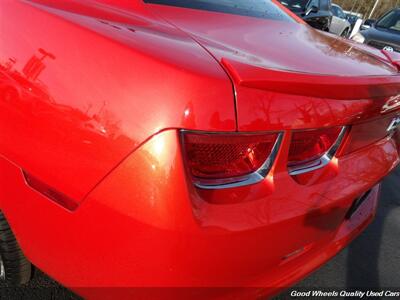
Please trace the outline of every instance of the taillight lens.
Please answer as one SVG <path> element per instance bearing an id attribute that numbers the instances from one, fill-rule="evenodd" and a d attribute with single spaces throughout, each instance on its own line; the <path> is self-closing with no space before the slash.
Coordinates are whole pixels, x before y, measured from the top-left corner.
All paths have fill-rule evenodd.
<path id="1" fill-rule="evenodd" d="M 217 183 L 222 179 L 232 179 L 250 174 L 260 169 L 267 160 L 271 153 L 278 138 L 278 134 L 225 134 L 205 134 L 201 133 L 183 132 L 183 144 L 188 167 L 192 176 L 197 179 L 213 180 Z"/>
<path id="2" fill-rule="evenodd" d="M 315 161 L 319 159 L 330 150 L 335 143 L 337 141 L 343 130 L 343 127 L 332 127 L 323 129 L 303 131 L 298 131 L 293 133 L 289 153 L 288 166 L 293 168 L 294 167 L 299 166 Z"/>

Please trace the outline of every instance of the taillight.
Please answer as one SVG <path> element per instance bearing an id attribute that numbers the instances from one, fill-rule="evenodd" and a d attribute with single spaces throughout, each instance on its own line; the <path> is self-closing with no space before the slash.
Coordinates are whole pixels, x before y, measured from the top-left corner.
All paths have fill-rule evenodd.
<path id="1" fill-rule="evenodd" d="M 280 137 L 279 133 L 263 134 L 212 134 L 188 132 L 183 132 L 183 146 L 189 171 L 198 187 L 209 188 L 218 188 L 231 187 L 233 183 L 238 186 L 257 182 L 264 178 L 270 167 L 273 154 L 278 148 L 277 142 Z"/>
<path id="2" fill-rule="evenodd" d="M 334 127 L 328 128 L 314 130 L 300 131 L 293 132 L 289 154 L 288 163 L 289 171 L 293 175 L 306 172 L 321 167 L 327 163 L 335 154 L 343 138 L 346 131 L 346 127 Z"/>

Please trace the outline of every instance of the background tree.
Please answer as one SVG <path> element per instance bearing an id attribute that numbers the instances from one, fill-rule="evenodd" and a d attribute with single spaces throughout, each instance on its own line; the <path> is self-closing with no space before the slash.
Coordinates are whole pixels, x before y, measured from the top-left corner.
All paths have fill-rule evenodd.
<path id="1" fill-rule="evenodd" d="M 374 5 L 377 0 L 338 0 L 334 0 L 333 3 L 340 5 L 343 9 L 363 14 L 364 19 L 368 18 L 372 10 Z M 386 12 L 392 8 L 400 6 L 400 0 L 378 0 L 379 1 L 375 11 L 371 17 L 375 19 L 381 16 Z"/>

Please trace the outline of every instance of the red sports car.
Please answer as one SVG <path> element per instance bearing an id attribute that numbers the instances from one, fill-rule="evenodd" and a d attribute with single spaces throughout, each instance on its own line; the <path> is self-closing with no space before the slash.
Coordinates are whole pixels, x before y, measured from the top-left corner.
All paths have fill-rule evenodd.
<path id="1" fill-rule="evenodd" d="M 340 251 L 373 220 L 379 193 L 379 183 L 400 161 L 400 55 L 381 51 L 312 29 L 274 0 L 68 0 L 2 0 L 0 6 L 0 235 L 1 277 L 11 285 L 29 281 L 33 265 L 87 299 L 212 299 L 252 299 L 268 297 L 292 285 L 313 271 Z"/>

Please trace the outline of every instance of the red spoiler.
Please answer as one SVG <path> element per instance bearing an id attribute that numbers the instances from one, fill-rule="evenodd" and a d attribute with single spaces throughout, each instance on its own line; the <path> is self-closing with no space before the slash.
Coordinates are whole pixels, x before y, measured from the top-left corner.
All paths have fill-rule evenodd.
<path id="1" fill-rule="evenodd" d="M 352 100 L 387 97 L 398 95 L 400 94 L 400 75 L 376 76 L 344 76 L 320 75 L 305 73 L 298 73 L 289 71 L 268 69 L 243 63 L 229 59 L 223 58 L 222 63 L 238 85 L 246 87 L 259 89 L 282 93 L 332 99 L 347 100 Z M 400 64 L 390 54 L 383 52 L 388 59 L 388 62 L 399 68 Z"/>

